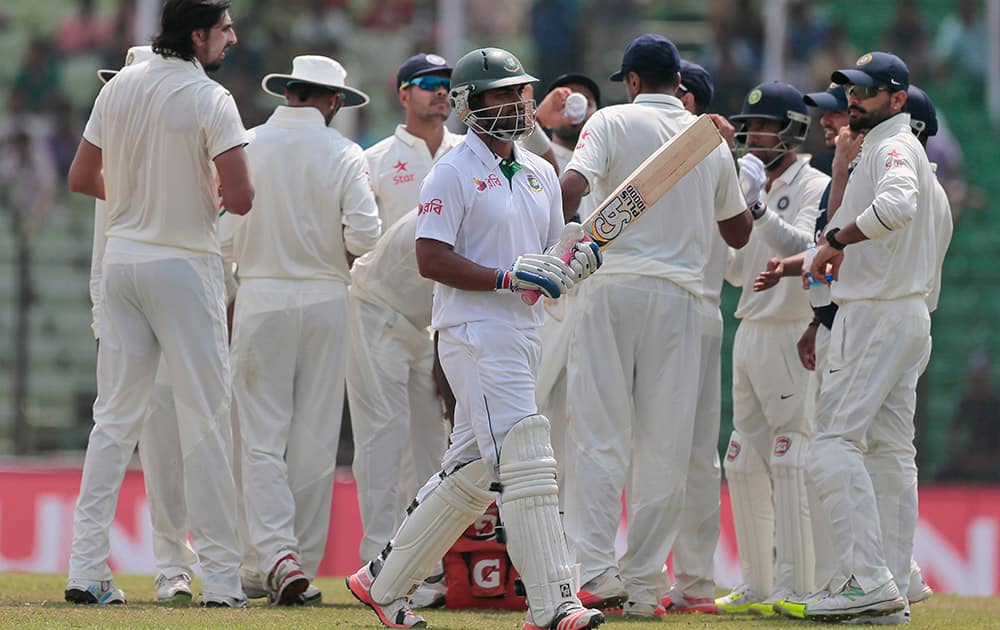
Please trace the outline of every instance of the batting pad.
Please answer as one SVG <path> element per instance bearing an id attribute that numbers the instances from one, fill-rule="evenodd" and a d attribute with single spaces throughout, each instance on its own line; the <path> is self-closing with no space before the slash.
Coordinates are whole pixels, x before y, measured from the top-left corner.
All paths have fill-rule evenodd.
<path id="1" fill-rule="evenodd" d="M 778 434 L 773 441 L 770 462 L 772 475 L 775 517 L 775 538 L 777 565 L 775 587 L 791 589 L 795 593 L 802 594 L 812 592 L 815 575 L 815 554 L 805 478 L 806 459 L 809 451 L 808 436 L 798 433 Z"/>
<path id="2" fill-rule="evenodd" d="M 484 513 L 496 496 L 488 489 L 493 480 L 483 461 L 478 459 L 443 477 L 438 485 L 428 492 L 404 520 L 384 555 L 384 562 L 371 587 L 371 596 L 376 603 L 387 603 L 409 594 L 421 581 L 434 572 L 445 553 L 472 522 Z"/>
<path id="3" fill-rule="evenodd" d="M 542 415 L 532 415 L 518 422 L 507 434 L 500 452 L 499 473 L 502 485 L 502 516 L 506 526 L 508 553 L 524 584 L 535 625 L 546 627 L 554 617 L 559 606 L 566 602 L 579 603 L 576 597 L 579 585 L 575 584 L 558 510 L 558 486 L 556 480 L 556 463 L 550 443 L 550 422 Z"/>
<path id="4" fill-rule="evenodd" d="M 759 597 L 768 597 L 773 589 L 774 510 L 771 493 L 771 482 L 766 463 L 760 454 L 738 431 L 733 431 L 725 460 L 726 477 L 728 482 L 743 579 Z"/>

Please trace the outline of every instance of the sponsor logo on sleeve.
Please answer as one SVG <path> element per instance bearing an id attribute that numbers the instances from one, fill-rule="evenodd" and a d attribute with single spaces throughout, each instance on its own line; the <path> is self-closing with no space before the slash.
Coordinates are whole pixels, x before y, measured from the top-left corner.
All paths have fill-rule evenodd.
<path id="1" fill-rule="evenodd" d="M 885 163 L 885 167 L 887 170 L 896 167 L 905 166 L 905 162 L 902 160 L 903 156 L 899 151 L 893 149 L 887 154 L 887 158 Z"/>
<path id="2" fill-rule="evenodd" d="M 439 215 L 441 214 L 443 204 L 441 199 L 437 198 L 433 198 L 426 202 L 419 204 L 418 215 L 422 215 L 432 213 Z"/>
<path id="3" fill-rule="evenodd" d="M 576 145 L 575 150 L 582 149 L 585 145 L 585 140 L 590 134 L 589 130 L 584 130 L 581 134 L 579 138 L 578 144 Z"/>

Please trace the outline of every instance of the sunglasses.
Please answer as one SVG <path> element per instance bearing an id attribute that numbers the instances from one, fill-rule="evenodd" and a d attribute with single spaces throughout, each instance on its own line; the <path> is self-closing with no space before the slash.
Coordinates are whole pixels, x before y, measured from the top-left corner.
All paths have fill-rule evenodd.
<path id="1" fill-rule="evenodd" d="M 430 91 L 436 91 L 442 88 L 449 91 L 451 82 L 449 77 L 431 76 L 421 76 L 412 79 L 403 86 L 415 86 L 423 90 Z"/>
<path id="2" fill-rule="evenodd" d="M 860 100 L 870 99 L 876 96 L 880 91 L 889 91 L 888 87 L 882 86 L 866 87 L 852 84 L 848 84 L 845 89 L 847 96 L 853 96 Z"/>

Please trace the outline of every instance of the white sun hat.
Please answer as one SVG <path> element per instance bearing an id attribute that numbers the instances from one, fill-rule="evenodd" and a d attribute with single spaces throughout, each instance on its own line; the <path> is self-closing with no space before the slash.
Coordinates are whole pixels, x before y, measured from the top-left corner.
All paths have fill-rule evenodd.
<path id="1" fill-rule="evenodd" d="M 133 46 L 128 49 L 123 67 L 149 60 L 155 55 L 150 45 Z M 106 69 L 98 69 L 97 74 L 102 83 L 108 83 L 120 70 Z"/>
<path id="2" fill-rule="evenodd" d="M 356 107 L 366 105 L 369 101 L 368 95 L 345 84 L 347 72 L 339 62 L 327 57 L 315 55 L 301 55 L 293 58 L 293 68 L 291 74 L 269 74 L 263 78 L 261 84 L 264 91 L 275 96 L 283 97 L 286 85 L 292 82 L 300 82 L 318 85 L 335 90 L 343 94 L 344 100 L 344 107 Z"/>

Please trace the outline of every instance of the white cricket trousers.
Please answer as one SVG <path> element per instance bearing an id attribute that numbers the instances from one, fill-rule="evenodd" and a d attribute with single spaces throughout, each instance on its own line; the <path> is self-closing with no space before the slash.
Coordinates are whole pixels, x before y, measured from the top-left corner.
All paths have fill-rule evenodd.
<path id="1" fill-rule="evenodd" d="M 438 349 L 441 365 L 456 398 L 455 418 L 450 438 L 450 445 L 444 455 L 440 470 L 449 471 L 481 457 L 489 469 L 499 481 L 498 466 L 500 451 L 507 433 L 521 420 L 538 413 L 535 398 L 535 381 L 540 358 L 541 344 L 536 329 L 517 329 L 504 322 L 487 320 L 468 323 L 439 330 Z"/>
<path id="2" fill-rule="evenodd" d="M 673 569 L 679 591 L 687 598 L 707 598 L 715 595 L 714 556 L 718 541 L 720 526 L 720 490 L 721 470 L 718 450 L 721 410 L 721 351 L 723 335 L 723 319 L 719 306 L 708 300 L 702 300 L 702 325 L 701 364 L 692 448 L 688 466 L 684 505 L 680 516 L 677 541 L 673 549 Z"/>
<path id="3" fill-rule="evenodd" d="M 169 577 L 185 571 L 192 576 L 197 557 L 187 540 L 190 528 L 183 484 L 177 483 L 178 474 L 183 474 L 183 463 L 173 389 L 169 380 L 169 370 L 162 354 L 138 442 L 138 449 L 152 525 L 152 538 L 154 558 L 158 572 Z"/>
<path id="4" fill-rule="evenodd" d="M 631 601 L 655 606 L 664 594 L 663 565 L 672 546 L 683 504 L 687 470 L 692 444 L 699 383 L 702 322 L 700 299 L 667 279 L 629 275 L 597 274 L 582 284 L 574 305 L 575 323 L 569 352 L 568 391 L 571 421 L 567 433 L 565 525 L 569 545 L 581 566 L 581 583 L 585 583 L 616 565 L 614 544 L 621 514 L 621 495 L 625 489 L 628 527 L 627 550 L 621 561 L 621 574 Z"/>
<path id="5" fill-rule="evenodd" d="M 407 506 L 416 496 L 419 484 L 438 471 L 447 442 L 448 427 L 443 418 L 442 406 L 437 399 L 432 373 L 434 354 L 433 342 L 427 330 L 418 328 L 401 314 L 386 306 L 358 298 L 352 293 L 349 298 L 347 334 L 347 391 L 355 450 L 353 466 L 364 533 L 360 546 L 361 560 L 367 563 L 380 553 L 401 523 Z"/>
<path id="6" fill-rule="evenodd" d="M 546 300 L 545 305 L 546 314 L 544 324 L 539 330 L 542 348 L 536 385 L 536 399 L 540 413 L 550 420 L 551 444 L 557 464 L 557 479 L 565 480 L 565 464 L 566 458 L 565 439 L 568 422 L 566 370 L 570 338 L 572 333 L 572 296 L 565 296 L 555 301 Z M 559 503 L 561 512 L 564 504 L 565 484 L 560 483 Z"/>
<path id="7" fill-rule="evenodd" d="M 902 590 L 908 586 L 914 532 L 917 518 L 917 474 L 913 441 L 917 381 L 928 362 L 931 350 L 930 320 L 926 305 L 921 296 L 891 301 L 860 301 L 841 304 L 831 334 L 816 416 L 816 425 L 809 473 L 817 489 L 824 516 L 829 521 L 833 547 L 840 575 L 855 576 L 862 590 L 869 591 L 893 577 Z"/>
<path id="8" fill-rule="evenodd" d="M 69 570 L 70 578 L 108 580 L 109 531 L 124 473 L 141 432 L 161 354 L 165 357 L 173 387 L 182 462 L 184 494 L 195 545 L 201 562 L 204 592 L 219 595 L 242 598 L 239 574 L 240 556 L 237 543 L 235 509 L 236 497 L 224 432 L 230 411 L 229 372 L 222 263 L 220 256 L 195 254 L 111 237 L 107 242 L 102 275 L 103 312 L 97 370 L 98 396 L 94 406 L 94 427 L 90 436 L 74 518 L 74 534 Z"/>
<path id="9" fill-rule="evenodd" d="M 236 299 L 232 345 L 233 393 L 238 409 L 243 462 L 243 490 L 251 543 L 257 554 L 261 573 L 266 577 L 278 559 L 290 552 L 296 553 L 306 576 L 313 580 L 322 560 L 327 540 L 338 442 L 343 408 L 346 354 L 347 286 L 335 280 L 293 280 L 251 279 L 242 282 Z"/>

